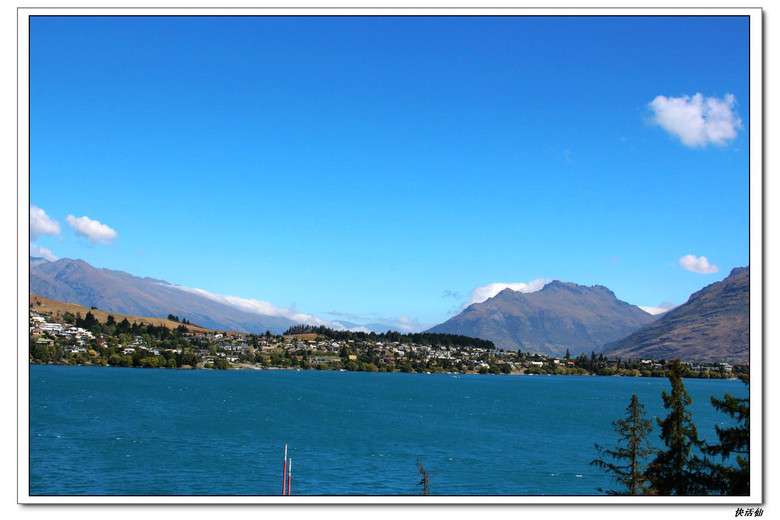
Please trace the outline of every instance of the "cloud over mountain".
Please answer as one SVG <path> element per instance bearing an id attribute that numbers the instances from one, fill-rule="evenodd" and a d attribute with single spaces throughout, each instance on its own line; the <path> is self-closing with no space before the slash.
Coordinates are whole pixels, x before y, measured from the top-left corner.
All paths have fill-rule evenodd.
<path id="1" fill-rule="evenodd" d="M 509 289 L 523 293 L 532 293 L 540 290 L 553 279 L 543 278 L 539 278 L 527 283 L 520 282 L 514 283 L 504 283 L 498 282 L 476 287 L 470 292 L 469 299 L 462 307 L 465 308 L 474 303 L 479 303 L 495 296 L 505 289 Z"/>
<path id="2" fill-rule="evenodd" d="M 289 308 L 279 307 L 274 305 L 270 302 L 233 296 L 214 294 L 202 289 L 173 285 L 172 288 L 200 296 L 221 304 L 249 313 L 267 316 L 280 317 L 288 319 L 298 323 L 303 323 L 311 325 L 322 325 L 329 326 L 330 323 L 314 316 L 297 312 L 295 305 Z"/>
<path id="3" fill-rule="evenodd" d="M 656 315 L 664 313 L 669 311 L 676 307 L 675 305 L 669 302 L 665 302 L 656 307 L 650 306 L 639 306 L 639 308 L 652 315 Z"/>
<path id="4" fill-rule="evenodd" d="M 379 316 L 373 313 L 366 315 L 359 315 L 350 313 L 346 313 L 336 310 L 332 310 L 327 314 L 343 319 L 327 322 L 330 327 L 334 329 L 344 328 L 354 331 L 371 332 L 385 332 L 389 330 L 397 331 L 403 333 L 411 333 L 420 332 L 430 327 L 432 324 L 422 323 L 418 319 L 411 317 L 402 315 L 391 318 Z"/>
<path id="5" fill-rule="evenodd" d="M 58 260 L 58 257 L 52 253 L 52 251 L 46 248 L 40 246 L 34 243 L 30 243 L 30 253 L 31 257 L 38 257 L 43 258 L 49 261 L 54 261 Z"/>
<path id="6" fill-rule="evenodd" d="M 401 315 L 394 318 L 380 318 L 374 322 L 365 325 L 368 329 L 381 332 L 392 330 L 404 333 L 409 333 L 420 332 L 431 326 L 431 324 L 422 323 L 416 318 Z"/>
<path id="7" fill-rule="evenodd" d="M 703 147 L 710 143 L 718 145 L 723 145 L 736 137 L 738 129 L 742 128 L 742 122 L 735 110 L 736 100 L 732 94 L 726 94 L 722 100 L 712 97 L 703 98 L 702 94 L 698 93 L 693 96 L 673 97 L 658 96 L 648 105 L 654 114 L 652 121 L 680 139 L 684 145 L 691 147 Z"/>
<path id="8" fill-rule="evenodd" d="M 40 236 L 44 235 L 55 236 L 60 234 L 60 226 L 58 222 L 46 214 L 44 210 L 33 205 L 30 205 L 30 238 L 33 242 Z"/>

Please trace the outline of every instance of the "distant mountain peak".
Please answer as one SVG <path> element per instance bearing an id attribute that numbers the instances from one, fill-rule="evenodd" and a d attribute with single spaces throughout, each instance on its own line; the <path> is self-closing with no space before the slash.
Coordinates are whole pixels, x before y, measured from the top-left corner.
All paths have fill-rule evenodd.
<path id="1" fill-rule="evenodd" d="M 491 340 L 500 348 L 535 352 L 543 354 L 562 355 L 568 350 L 573 355 L 599 350 L 605 343 L 616 340 L 654 320 L 653 316 L 637 307 L 617 299 L 612 291 L 603 286 L 584 286 L 554 279 L 537 292 L 514 291 L 508 288 L 483 302 L 471 304 L 464 311 L 443 323 L 431 328 L 430 332 L 452 333 Z"/>
<path id="2" fill-rule="evenodd" d="M 37 265 L 44 264 L 49 262 L 50 261 L 46 259 L 41 257 L 32 257 L 31 255 L 30 260 L 30 265 L 31 267 Z"/>
<path id="3" fill-rule="evenodd" d="M 490 300 L 496 298 L 502 299 L 503 298 L 513 298 L 522 297 L 522 295 L 532 294 L 533 293 L 542 291 L 550 282 L 545 284 L 545 285 L 538 289 L 531 289 L 529 288 L 518 290 L 511 287 L 506 287 L 493 296 L 484 300 L 474 303 L 484 303 L 484 301 Z M 469 306 L 474 304 L 472 302 Z"/>
<path id="4" fill-rule="evenodd" d="M 607 295 L 615 296 L 613 292 L 608 288 L 602 285 L 597 285 L 589 286 L 581 285 L 571 282 L 567 282 L 559 280 L 555 280 L 545 285 L 540 291 L 552 291 L 561 290 L 570 292 L 576 294 L 581 294 L 587 291 L 597 292 L 601 292 Z"/>
<path id="5" fill-rule="evenodd" d="M 737 267 L 732 269 L 729 275 L 729 277 L 734 276 L 741 274 L 745 272 L 749 272 L 749 266 L 745 266 L 747 267 Z"/>
<path id="6" fill-rule="evenodd" d="M 686 361 L 745 363 L 749 362 L 749 323 L 750 319 L 749 304 L 749 266 L 735 269 L 724 279 L 709 285 L 691 295 L 687 302 L 668 311 L 656 321 L 605 347 L 604 353 L 614 357 L 631 358 L 671 359 L 676 357 Z"/>

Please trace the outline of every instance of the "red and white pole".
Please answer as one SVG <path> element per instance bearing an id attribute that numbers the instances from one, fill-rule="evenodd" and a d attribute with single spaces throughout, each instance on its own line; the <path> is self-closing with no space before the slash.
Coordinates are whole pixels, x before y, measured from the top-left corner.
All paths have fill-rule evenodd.
<path id="1" fill-rule="evenodd" d="M 287 473 L 287 444 L 285 444 L 284 460 L 283 469 L 283 489 L 282 496 L 286 495 Z"/>
<path id="2" fill-rule="evenodd" d="M 291 493 L 291 485 L 292 465 L 292 458 L 290 458 L 289 461 L 288 475 L 287 494 L 290 495 Z"/>

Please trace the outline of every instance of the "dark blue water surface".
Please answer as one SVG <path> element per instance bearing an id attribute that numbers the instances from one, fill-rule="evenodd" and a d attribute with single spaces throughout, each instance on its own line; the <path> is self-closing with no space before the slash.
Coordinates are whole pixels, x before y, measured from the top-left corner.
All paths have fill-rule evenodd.
<path id="1" fill-rule="evenodd" d="M 593 443 L 613 447 L 618 441 L 611 422 L 624 417 L 631 394 L 637 394 L 649 417 L 666 417 L 660 393 L 670 388 L 667 379 L 575 376 L 516 376 L 373 373 L 268 370 L 248 371 L 166 370 L 35 365 L 30 368 L 30 495 L 281 495 L 284 444 L 292 461 L 292 495 L 420 495 L 418 458 L 430 475 L 430 493 L 441 495 L 595 495 L 599 487 L 614 489 L 614 482 L 589 462 L 597 456 Z M 748 388 L 737 380 L 684 380 L 693 403 L 690 408 L 701 438 L 715 441 L 714 425 L 732 425 L 732 419 L 711 407 L 710 396 L 748 396 Z M 657 446 L 659 427 L 652 434 Z"/>

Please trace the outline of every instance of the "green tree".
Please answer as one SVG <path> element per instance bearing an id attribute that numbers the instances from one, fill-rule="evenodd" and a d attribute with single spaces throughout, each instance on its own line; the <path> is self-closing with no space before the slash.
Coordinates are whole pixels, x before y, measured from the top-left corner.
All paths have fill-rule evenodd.
<path id="1" fill-rule="evenodd" d="M 85 329 L 90 330 L 94 327 L 99 326 L 99 322 L 91 312 L 92 311 L 88 311 L 83 321 L 77 313 L 76 326 L 81 327 Z"/>
<path id="2" fill-rule="evenodd" d="M 43 363 L 48 363 L 50 360 L 50 353 L 48 347 L 42 344 L 40 345 L 35 345 L 33 352 L 33 358 Z"/>
<path id="3" fill-rule="evenodd" d="M 155 356 L 148 356 L 140 359 L 139 363 L 141 367 L 150 368 L 159 368 L 159 358 Z"/>
<path id="4" fill-rule="evenodd" d="M 703 449 L 703 442 L 698 437 L 697 429 L 693 423 L 691 413 L 687 408 L 692 402 L 683 384 L 684 366 L 675 358 L 668 370 L 668 377 L 671 384 L 672 394 L 662 393 L 665 408 L 671 411 L 665 419 L 656 418 L 661 430 L 661 438 L 666 446 L 666 450 L 660 450 L 646 472 L 654 492 L 661 495 L 699 495 L 706 494 L 706 483 L 707 476 L 704 472 L 705 462 L 693 451 Z"/>
<path id="5" fill-rule="evenodd" d="M 197 356 L 191 352 L 183 352 L 176 355 L 176 360 L 177 366 L 183 366 L 187 365 L 192 366 L 196 366 L 199 360 Z"/>
<path id="6" fill-rule="evenodd" d="M 716 456 L 720 455 L 723 462 L 733 454 L 736 458 L 736 465 L 713 464 L 712 471 L 713 490 L 724 495 L 749 495 L 749 468 L 749 442 L 750 438 L 749 417 L 749 398 L 735 398 L 726 393 L 722 401 L 712 397 L 711 402 L 716 409 L 729 415 L 737 420 L 738 424 L 732 427 L 722 428 L 716 425 L 715 428 L 719 442 L 706 448 L 708 454 Z M 741 378 L 745 384 L 749 386 L 749 376 L 744 374 Z"/>
<path id="7" fill-rule="evenodd" d="M 131 326 L 127 318 L 125 317 L 117 326 L 117 331 L 121 333 L 119 334 L 127 333 L 131 330 Z"/>
<path id="8" fill-rule="evenodd" d="M 595 446 L 600 458 L 594 460 L 589 464 L 597 466 L 612 474 L 614 478 L 624 489 L 605 491 L 610 495 L 639 495 L 646 494 L 647 477 L 645 476 L 646 460 L 653 452 L 648 440 L 648 436 L 652 430 L 652 422 L 645 418 L 644 406 L 640 403 L 636 394 L 633 394 L 626 410 L 626 417 L 613 422 L 613 428 L 619 437 L 618 444 L 614 449 L 610 450 L 596 444 Z"/>

